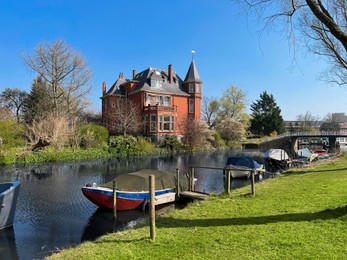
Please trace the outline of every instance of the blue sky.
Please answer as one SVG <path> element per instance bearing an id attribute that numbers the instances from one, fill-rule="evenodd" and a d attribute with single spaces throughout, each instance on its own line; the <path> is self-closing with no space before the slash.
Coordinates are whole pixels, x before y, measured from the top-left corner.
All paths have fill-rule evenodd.
<path id="1" fill-rule="evenodd" d="M 320 73 L 326 66 L 325 61 L 304 52 L 296 52 L 297 65 L 294 69 L 290 69 L 293 59 L 293 55 L 284 36 L 279 33 L 264 33 L 260 38 L 257 32 L 260 28 L 258 23 L 241 16 L 237 7 L 227 0 L 180 0 L 172 1 L 154 0 L 150 1 L 140 0 L 18 0 L 0 0 L 0 91 L 7 87 L 15 87 L 29 91 L 35 75 L 25 67 L 19 54 L 27 51 L 32 52 L 42 40 L 52 42 L 59 38 L 64 39 L 69 46 L 83 54 L 89 63 L 89 67 L 93 70 L 93 91 L 89 97 L 93 104 L 91 109 L 97 112 L 101 112 L 101 103 L 100 99 L 102 82 L 106 80 L 108 89 L 117 78 L 119 73 L 123 71 L 125 78 L 131 78 L 133 68 L 139 72 L 149 67 L 166 69 L 170 63 L 177 73 L 184 79 L 191 60 L 191 49 L 195 50 L 195 62 L 203 83 L 203 94 L 210 97 L 220 97 L 226 89 L 233 85 L 245 92 L 248 100 L 248 108 L 251 103 L 259 99 L 261 92 L 266 91 L 273 95 L 282 112 L 284 120 L 295 120 L 297 115 L 304 114 L 308 111 L 315 116 L 322 118 L 328 113 L 340 112 L 347 113 L 347 89 L 329 85 L 317 79 Z"/>

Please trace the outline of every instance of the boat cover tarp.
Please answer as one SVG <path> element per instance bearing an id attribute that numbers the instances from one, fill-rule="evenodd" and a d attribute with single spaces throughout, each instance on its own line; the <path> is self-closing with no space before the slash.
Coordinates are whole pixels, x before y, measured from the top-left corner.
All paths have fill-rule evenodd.
<path id="1" fill-rule="evenodd" d="M 277 160 L 277 161 L 290 160 L 290 158 L 288 154 L 287 154 L 285 150 L 281 149 L 270 149 L 264 153 L 264 158 L 267 159 L 267 158 Z"/>
<path id="2" fill-rule="evenodd" d="M 262 165 L 257 162 L 250 157 L 248 156 L 235 156 L 227 158 L 227 162 L 226 165 L 240 166 L 245 167 L 252 169 L 257 169 L 262 168 Z"/>
<path id="3" fill-rule="evenodd" d="M 306 158 L 311 161 L 317 158 L 318 156 L 319 155 L 312 152 L 307 148 L 302 148 L 304 149 L 300 149 L 296 152 L 298 156 Z"/>
<path id="4" fill-rule="evenodd" d="M 176 185 L 176 173 L 171 172 L 167 172 L 151 169 L 144 169 L 137 172 L 130 173 L 122 175 L 120 175 L 115 178 L 116 182 L 116 187 L 118 190 L 135 191 L 149 191 L 149 175 L 155 175 L 155 190 L 159 190 L 163 189 L 174 188 Z M 113 180 L 109 182 L 99 186 L 111 188 L 113 187 Z M 181 189 L 183 189 L 183 186 L 187 184 L 186 178 L 180 178 Z"/>

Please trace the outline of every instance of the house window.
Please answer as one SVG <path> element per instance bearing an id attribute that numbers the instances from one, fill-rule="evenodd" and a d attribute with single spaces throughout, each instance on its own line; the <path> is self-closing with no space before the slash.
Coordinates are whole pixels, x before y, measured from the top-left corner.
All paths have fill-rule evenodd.
<path id="1" fill-rule="evenodd" d="M 156 104 L 159 105 L 163 105 L 163 97 L 161 96 L 156 96 L 155 99 Z"/>
<path id="2" fill-rule="evenodd" d="M 189 99 L 189 113 L 194 113 L 194 99 Z"/>
<path id="3" fill-rule="evenodd" d="M 115 102 L 112 102 L 112 108 L 115 108 L 116 106 Z"/>
<path id="4" fill-rule="evenodd" d="M 156 132 L 157 130 L 157 122 L 156 115 L 152 115 L 154 114 L 150 115 L 150 131 L 152 132 Z"/>
<path id="5" fill-rule="evenodd" d="M 146 104 L 148 105 L 152 105 L 152 96 L 151 95 L 147 95 L 146 98 Z"/>
<path id="6" fill-rule="evenodd" d="M 148 124 L 149 126 L 148 121 L 148 116 L 146 113 L 144 116 L 144 133 L 147 133 L 149 129 L 148 128 Z"/>
<path id="7" fill-rule="evenodd" d="M 173 133 L 174 129 L 174 116 L 171 116 L 171 130 Z"/>
<path id="8" fill-rule="evenodd" d="M 170 98 L 171 97 L 168 96 L 164 97 L 164 106 L 170 106 Z"/>
<path id="9" fill-rule="evenodd" d="M 161 114 L 159 117 L 159 129 L 160 131 L 164 130 L 162 129 L 162 125 L 163 121 L 162 122 L 163 117 Z"/>
<path id="10" fill-rule="evenodd" d="M 194 93 L 194 83 L 189 83 L 189 93 Z"/>
<path id="11" fill-rule="evenodd" d="M 201 91 L 201 87 L 200 89 L 201 85 L 199 84 L 197 84 L 196 87 L 196 93 L 200 93 Z"/>
<path id="12" fill-rule="evenodd" d="M 164 115 L 163 118 L 164 118 L 163 125 L 163 131 L 170 131 L 170 116 L 168 115 Z"/>

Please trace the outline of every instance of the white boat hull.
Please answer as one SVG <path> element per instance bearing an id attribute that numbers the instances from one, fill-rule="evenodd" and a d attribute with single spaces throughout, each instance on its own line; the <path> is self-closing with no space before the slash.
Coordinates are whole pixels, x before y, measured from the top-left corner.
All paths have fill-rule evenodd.
<path id="1" fill-rule="evenodd" d="M 18 181 L 14 181 L 12 182 L 0 183 L 0 229 L 2 229 L 12 225 L 14 220 L 15 213 L 17 201 L 19 193 L 20 182 Z"/>

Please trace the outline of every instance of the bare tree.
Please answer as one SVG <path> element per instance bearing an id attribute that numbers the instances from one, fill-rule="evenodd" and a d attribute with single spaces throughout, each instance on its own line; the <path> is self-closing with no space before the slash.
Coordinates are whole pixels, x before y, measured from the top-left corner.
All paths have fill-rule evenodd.
<path id="1" fill-rule="evenodd" d="M 46 146 L 52 145 L 56 151 L 60 150 L 63 146 L 67 144 L 69 139 L 70 134 L 74 132 L 74 129 L 68 126 L 68 121 L 65 117 L 61 116 L 57 117 L 52 114 L 43 119 L 41 117 L 40 120 L 35 120 L 32 124 L 28 126 L 27 131 L 27 137 L 29 141 L 32 145 L 34 150 L 36 150 Z"/>
<path id="2" fill-rule="evenodd" d="M 38 74 L 37 76 L 41 78 L 47 85 L 49 96 L 53 104 L 53 113 L 56 115 L 74 115 L 80 111 L 88 105 L 88 102 L 86 96 L 91 90 L 90 81 L 92 72 L 88 67 L 85 58 L 79 53 L 71 48 L 62 40 L 57 40 L 53 43 L 41 42 L 35 50 L 33 54 L 27 53 L 21 55 L 25 64 L 32 70 Z"/>
<path id="3" fill-rule="evenodd" d="M 123 97 L 119 97 L 115 103 L 114 108 L 107 115 L 108 119 L 113 123 L 108 127 L 111 133 L 112 132 L 125 135 L 137 133 L 143 126 L 144 121 L 140 114 L 139 108 L 134 102 L 130 101 Z"/>
<path id="4" fill-rule="evenodd" d="M 312 115 L 310 111 L 306 111 L 306 113 L 297 115 L 296 120 L 299 121 L 300 121 L 300 131 L 313 131 L 318 125 L 319 117 L 317 116 Z"/>
<path id="5" fill-rule="evenodd" d="M 209 127 L 205 121 L 199 120 L 188 120 L 186 127 L 186 130 L 184 136 L 184 143 L 189 146 L 189 148 L 194 150 L 195 149 L 203 148 L 210 145 L 211 142 L 214 141 L 213 132 Z"/>
<path id="6" fill-rule="evenodd" d="M 347 5 L 347 1 L 343 0 L 282 0 L 233 0 L 234 2 L 241 3 L 248 15 L 264 21 L 264 29 L 270 29 L 277 26 L 276 22 L 282 25 L 281 31 L 287 32 L 288 37 L 290 44 L 294 43 L 294 47 L 298 45 L 298 38 L 304 39 L 304 43 L 308 50 L 317 55 L 324 56 L 331 65 L 331 69 L 327 70 L 324 77 L 331 82 L 343 85 L 347 85 Z"/>
<path id="7" fill-rule="evenodd" d="M 342 122 L 342 118 L 340 113 L 329 113 L 324 117 L 324 121 L 320 127 L 320 130 L 325 131 L 336 131 L 340 130 L 340 124 L 338 123 Z"/>
<path id="8" fill-rule="evenodd" d="M 7 88 L 0 94 L 0 98 L 4 108 L 13 113 L 14 117 L 15 116 L 18 123 L 20 122 L 20 113 L 26 100 L 28 96 L 28 94 L 24 91 L 19 90 L 21 89 L 16 88 L 10 89 L 12 88 Z"/>

